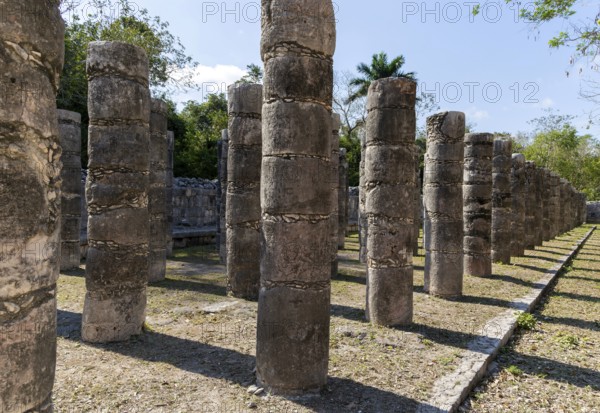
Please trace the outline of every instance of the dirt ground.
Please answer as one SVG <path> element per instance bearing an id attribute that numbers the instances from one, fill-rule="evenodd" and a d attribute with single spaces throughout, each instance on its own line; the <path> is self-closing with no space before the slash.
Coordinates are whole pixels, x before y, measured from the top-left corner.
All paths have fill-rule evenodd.
<path id="1" fill-rule="evenodd" d="M 537 322 L 532 330 L 521 329 L 514 337 L 498 358 L 494 373 L 479 386 L 463 406 L 463 411 L 487 413 L 508 412 L 586 412 L 595 413 L 600 412 L 600 232 L 596 231 L 558 281 L 551 294 L 547 296 L 534 315 Z"/>
<path id="2" fill-rule="evenodd" d="M 512 307 L 511 301 L 525 295 L 546 270 L 554 265 L 589 228 L 579 228 L 514 261 L 513 265 L 494 265 L 494 275 L 486 278 L 466 277 L 464 298 L 452 301 L 433 298 L 423 293 L 423 256 L 415 257 L 415 311 L 414 326 L 404 329 L 377 328 L 364 321 L 365 288 L 364 267 L 358 261 L 357 234 L 347 238 L 346 250 L 340 252 L 340 272 L 332 282 L 329 388 L 320 395 L 285 399 L 265 394 L 251 395 L 247 390 L 255 381 L 255 365 L 256 303 L 227 298 L 225 272 L 213 247 L 198 247 L 176 251 L 176 256 L 168 262 L 168 280 L 149 286 L 146 333 L 127 342 L 104 345 L 92 345 L 81 342 L 80 329 L 85 288 L 84 269 L 62 274 L 59 281 L 58 306 L 58 356 L 54 400 L 56 412 L 356 412 L 410 412 L 427 399 L 434 382 L 459 364 L 462 351 L 473 338 L 486 332 L 481 331 L 485 322 Z M 589 296 L 597 285 L 591 280 L 589 292 L 579 293 Z"/>

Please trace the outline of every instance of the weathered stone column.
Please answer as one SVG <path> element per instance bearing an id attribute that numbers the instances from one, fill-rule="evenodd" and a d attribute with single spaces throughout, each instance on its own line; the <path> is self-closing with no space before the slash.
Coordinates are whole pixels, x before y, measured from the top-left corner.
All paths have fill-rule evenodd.
<path id="1" fill-rule="evenodd" d="M 366 139 L 361 136 L 361 159 L 359 167 L 359 262 L 367 264 L 367 248 L 368 226 L 368 221 L 366 211 L 366 199 L 365 176 Z"/>
<path id="2" fill-rule="evenodd" d="M 60 140 L 62 149 L 62 168 L 61 177 L 62 181 L 61 198 L 61 271 L 79 268 L 81 256 L 80 249 L 81 205 L 82 190 L 81 181 L 82 168 L 81 163 L 81 114 L 69 111 L 58 110 L 58 120 Z"/>
<path id="3" fill-rule="evenodd" d="M 339 159 L 339 176 L 338 199 L 338 215 L 339 219 L 338 228 L 338 249 L 345 249 L 345 241 L 348 225 L 349 216 L 348 209 L 349 197 L 348 174 L 349 165 L 347 159 L 347 152 L 345 148 L 340 148 Z"/>
<path id="4" fill-rule="evenodd" d="M 86 264 L 86 293 L 82 324 L 82 339 L 91 342 L 108 342 L 126 340 L 141 333 L 145 319 L 146 295 L 149 267 L 149 219 L 148 204 L 149 182 L 149 129 L 151 102 L 148 84 L 149 73 L 147 56 L 143 49 L 128 44 L 116 42 L 91 42 L 88 49 L 87 72 L 89 83 L 88 107 L 90 120 L 88 145 L 89 155 L 86 195 L 88 207 L 88 250 Z"/>
<path id="5" fill-rule="evenodd" d="M 559 235 L 565 233 L 569 231 L 568 224 L 568 219 L 567 215 L 569 211 L 568 188 L 569 183 L 565 178 L 560 178 L 560 206 L 559 229 Z"/>
<path id="6" fill-rule="evenodd" d="M 339 154 L 340 150 L 339 131 L 341 124 L 341 119 L 339 114 L 333 112 L 331 120 L 330 155 L 330 160 L 331 174 L 329 182 L 330 188 L 331 203 L 332 207 L 331 214 L 330 234 L 331 240 L 331 276 L 336 277 L 338 273 L 338 257 L 337 257 L 339 237 L 339 185 Z"/>
<path id="7" fill-rule="evenodd" d="M 166 267 L 167 245 L 166 241 L 167 225 L 167 205 L 166 205 L 168 157 L 167 114 L 168 107 L 164 101 L 157 99 L 152 99 L 151 104 L 150 133 L 150 155 L 148 207 L 150 222 L 149 261 L 149 269 L 148 282 L 158 282 L 164 280 L 166 275 Z"/>
<path id="8" fill-rule="evenodd" d="M 365 183 L 366 193 L 366 211 L 368 219 L 367 262 L 369 276 L 367 282 L 368 319 L 376 325 L 389 326 L 408 325 L 412 323 L 413 309 L 413 251 L 415 170 L 414 147 L 416 124 L 415 106 L 416 100 L 416 82 L 400 78 L 387 78 L 372 82 L 367 99 Z"/>
<path id="9" fill-rule="evenodd" d="M 414 212 L 413 247 L 413 256 L 417 256 L 419 253 L 419 239 L 421 227 L 422 206 L 421 197 L 421 191 L 422 185 L 420 171 L 420 150 L 418 146 L 414 144 L 414 153 L 415 177 L 414 206 Z"/>
<path id="10" fill-rule="evenodd" d="M 491 257 L 493 262 L 499 262 L 503 264 L 510 264 L 511 260 L 511 243 L 512 233 L 511 229 L 512 221 L 512 203 L 511 182 L 512 160 L 512 140 L 499 138 L 494 140 L 493 181 L 492 214 L 492 244 Z"/>
<path id="11" fill-rule="evenodd" d="M 493 184 L 492 169 L 494 153 L 494 135 L 487 133 L 465 135 L 463 196 L 464 230 L 464 272 L 469 275 L 479 277 L 492 275 L 491 245 L 492 201 Z"/>
<path id="12" fill-rule="evenodd" d="M 60 190 L 61 152 L 55 100 L 63 64 L 64 26 L 57 3 L 40 0 L 32 0 L 25 4 L 20 0 L 0 0 L 0 52 L 0 412 L 52 412 L 51 392 L 53 387 L 56 357 L 56 282 L 59 274 L 60 258 L 60 232 L 61 199 Z"/>
<path id="13" fill-rule="evenodd" d="M 550 172 L 549 177 L 549 185 L 551 189 L 550 200 L 550 211 L 549 211 L 551 223 L 551 234 L 553 238 L 557 237 L 560 233 L 560 200 L 561 202 L 560 195 L 561 192 L 560 187 L 560 179 L 558 175 L 553 172 Z"/>
<path id="14" fill-rule="evenodd" d="M 257 347 L 257 379 L 261 386 L 274 393 L 292 394 L 323 389 L 327 381 L 330 317 L 331 270 L 329 229 L 332 208 L 329 182 L 331 174 L 330 160 L 331 112 L 333 81 L 333 59 L 336 37 L 333 6 L 330 0 L 311 1 L 297 0 L 262 0 L 262 32 L 261 53 L 265 64 L 263 118 L 263 154 L 261 192 L 263 219 L 262 234 L 261 285 L 258 308 Z"/>
<path id="15" fill-rule="evenodd" d="M 544 200 L 544 185 L 543 172 L 540 168 L 536 168 L 535 175 L 535 200 L 536 206 L 534 210 L 535 226 L 535 239 L 534 237 L 535 246 L 542 246 L 544 239 L 544 211 L 545 207 Z"/>
<path id="16" fill-rule="evenodd" d="M 228 130 L 226 129 L 222 131 L 222 137 L 218 142 L 218 177 L 219 183 L 217 193 L 217 201 L 219 213 L 219 217 L 217 227 L 217 237 L 216 241 L 221 263 L 226 265 L 227 261 L 227 252 L 226 235 L 227 231 L 226 218 L 226 205 L 228 176 L 228 153 L 229 143 Z"/>
<path id="17" fill-rule="evenodd" d="M 240 83 L 232 85 L 228 88 L 228 112 L 229 116 L 228 133 L 229 138 L 226 211 L 228 292 L 232 296 L 245 299 L 257 300 L 260 281 L 260 242 L 261 211 L 260 190 L 262 151 L 262 125 L 261 121 L 262 103 L 262 86 L 257 84 L 248 84 Z"/>
<path id="18" fill-rule="evenodd" d="M 465 115 L 460 112 L 443 112 L 427 118 L 427 151 L 425 159 L 424 193 L 425 227 L 425 290 L 434 296 L 453 297 L 462 296 L 464 260 L 463 245 L 463 178 Z"/>
<path id="19" fill-rule="evenodd" d="M 167 160 L 168 160 L 166 176 L 166 216 L 167 220 L 166 239 L 167 257 L 171 257 L 173 254 L 173 229 L 174 225 L 173 206 L 173 196 L 174 174 L 174 150 L 175 136 L 173 131 L 168 131 L 167 136 L 167 145 L 168 151 Z"/>
<path id="20" fill-rule="evenodd" d="M 525 178 L 526 182 L 525 191 L 526 196 L 525 207 L 525 248 L 531 250 L 535 249 L 536 241 L 536 212 L 537 207 L 536 202 L 536 166 L 534 162 L 530 161 L 526 161 L 525 170 Z"/>
<path id="21" fill-rule="evenodd" d="M 541 174 L 542 200 L 544 206 L 543 210 L 542 225 L 543 229 L 542 231 L 543 241 L 547 242 L 552 239 L 551 228 L 551 194 L 552 190 L 550 186 L 549 170 L 544 168 L 540 169 Z"/>
<path id="22" fill-rule="evenodd" d="M 523 154 L 512 154 L 512 161 L 511 182 L 512 204 L 512 225 L 511 256 L 518 257 L 524 256 L 525 252 L 525 227 L 526 191 L 525 158 Z"/>

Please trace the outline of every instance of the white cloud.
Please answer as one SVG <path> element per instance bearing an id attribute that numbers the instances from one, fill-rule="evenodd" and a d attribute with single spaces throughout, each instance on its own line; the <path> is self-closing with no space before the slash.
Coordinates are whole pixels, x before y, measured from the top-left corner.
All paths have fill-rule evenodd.
<path id="1" fill-rule="evenodd" d="M 551 98 L 544 98 L 539 102 L 535 104 L 535 107 L 545 109 L 553 107 L 555 103 Z"/>
<path id="2" fill-rule="evenodd" d="M 475 107 L 473 107 L 465 111 L 466 116 L 468 121 L 472 119 L 475 120 L 481 120 L 490 118 L 490 115 L 488 111 L 478 109 Z"/>

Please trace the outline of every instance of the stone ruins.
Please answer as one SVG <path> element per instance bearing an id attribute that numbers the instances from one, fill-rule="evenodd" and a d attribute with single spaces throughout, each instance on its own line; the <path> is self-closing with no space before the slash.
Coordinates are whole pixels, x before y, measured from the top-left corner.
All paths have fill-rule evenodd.
<path id="1" fill-rule="evenodd" d="M 148 59 L 143 49 L 128 44 L 115 42 L 92 42 L 88 49 L 87 71 L 89 82 L 89 156 L 86 194 L 88 209 L 88 249 L 86 263 L 86 292 L 82 324 L 82 339 L 91 342 L 107 342 L 125 340 L 142 332 L 146 307 L 146 288 L 149 276 L 150 220 L 149 208 L 150 114 L 151 102 L 148 84 L 149 72 Z"/>
<path id="2" fill-rule="evenodd" d="M 338 254 L 340 215 L 339 194 L 340 196 L 340 146 L 339 131 L 341 124 L 341 120 L 339 115 L 334 113 L 331 119 L 331 129 L 332 131 L 330 139 L 330 182 L 331 209 L 330 238 L 331 270 L 331 278 L 337 276 L 338 272 Z"/>
<path id="3" fill-rule="evenodd" d="M 512 203 L 512 225 L 511 250 L 512 256 L 519 257 L 525 255 L 525 233 L 526 211 L 526 162 L 525 157 L 521 154 L 512 154 L 512 161 L 511 183 Z"/>
<path id="4" fill-rule="evenodd" d="M 481 134 L 469 134 L 465 136 L 463 196 L 464 203 L 463 207 L 464 229 L 464 273 L 473 276 L 487 276 L 492 275 L 491 242 L 492 210 L 493 178 L 494 135 L 483 133 Z"/>
<path id="5" fill-rule="evenodd" d="M 511 260 L 511 244 L 512 234 L 511 230 L 512 214 L 512 199 L 511 184 L 512 162 L 512 141 L 509 139 L 498 138 L 494 140 L 493 157 L 493 170 L 492 177 L 493 183 L 492 208 L 491 258 L 493 262 L 498 262 L 504 264 L 510 264 Z"/>
<path id="6" fill-rule="evenodd" d="M 234 297 L 250 299 L 257 299 L 260 285 L 260 248 L 261 206 L 260 191 L 262 152 L 262 124 L 261 120 L 262 104 L 262 86 L 255 84 L 238 84 L 228 87 L 229 107 L 227 179 L 226 200 L 226 252 L 228 291 Z"/>
<path id="7" fill-rule="evenodd" d="M 416 83 L 410 80 L 389 78 L 375 81 L 371 84 L 367 99 L 367 131 L 365 157 L 365 171 L 366 213 L 368 221 L 367 256 L 367 318 L 374 324 L 386 326 L 407 325 L 412 322 L 413 310 L 413 269 L 412 264 L 413 252 L 415 167 L 414 148 L 416 125 L 415 105 L 416 99 Z"/>
<path id="8" fill-rule="evenodd" d="M 512 140 L 487 133 L 465 134 L 465 113 L 444 111 L 427 118 L 427 147 L 422 180 L 415 140 L 417 83 L 404 78 L 377 79 L 370 84 L 367 99 L 366 135 L 361 141 L 360 188 L 348 189 L 349 164 L 346 149 L 340 147 L 340 116 L 332 112 L 333 59 L 336 43 L 334 8 L 330 0 L 297 2 L 311 7 L 289 7 L 289 0 L 263 1 L 261 53 L 265 68 L 264 85 L 237 83 L 228 88 L 228 126 L 218 144 L 218 181 L 173 177 L 176 136 L 167 130 L 167 103 L 151 99 L 149 87 L 149 60 L 143 49 L 121 42 L 91 42 L 86 56 L 89 93 L 88 166 L 84 172 L 85 198 L 82 191 L 81 146 L 82 114 L 56 109 L 56 95 L 64 58 L 64 25 L 56 1 L 31 0 L 42 14 L 22 14 L 22 21 L 0 20 L 0 85 L 4 91 L 16 88 L 15 79 L 26 79 L 36 90 L 13 90 L 0 105 L 0 203 L 2 207 L 0 265 L 0 411 L 53 412 L 52 393 L 56 360 L 56 285 L 60 270 L 77 270 L 85 256 L 85 293 L 81 332 L 82 340 L 93 343 L 124 341 L 144 331 L 147 283 L 166 280 L 168 259 L 181 238 L 205 238 L 216 245 L 221 263 L 226 265 L 228 295 L 257 302 L 256 383 L 273 394 L 294 395 L 321 391 L 327 387 L 331 304 L 331 279 L 338 276 L 338 256 L 350 229 L 359 233 L 359 259 L 366 271 L 366 317 L 375 326 L 410 326 L 413 322 L 413 256 L 419 252 L 419 232 L 423 224 L 425 257 L 424 291 L 441 299 L 462 299 L 464 277 L 491 277 L 494 263 L 506 263 L 587 222 L 600 222 L 600 203 L 591 203 L 566 180 L 513 152 Z M 18 5 L 17 0 L 0 0 L 0 7 Z"/>
<path id="9" fill-rule="evenodd" d="M 423 190 L 425 215 L 424 229 L 425 249 L 425 291 L 435 296 L 446 297 L 457 297 L 462 296 L 464 259 L 463 246 L 464 231 L 463 224 L 463 179 L 465 116 L 463 112 L 443 112 L 427 118 L 427 148 Z"/>
<path id="10" fill-rule="evenodd" d="M 80 245 L 81 211 L 82 196 L 81 175 L 81 114 L 62 110 L 58 110 L 58 120 L 60 140 L 62 148 L 62 161 L 63 165 L 61 175 L 62 182 L 61 201 L 61 263 L 60 267 L 61 271 L 79 268 L 81 258 Z"/>
<path id="11" fill-rule="evenodd" d="M 259 384 L 272 392 L 290 394 L 311 390 L 320 390 L 326 385 L 328 368 L 331 261 L 331 217 L 332 213 L 331 180 L 331 112 L 333 85 L 333 57 L 336 41 L 333 3 L 328 0 L 319 2 L 319 8 L 288 7 L 288 0 L 273 0 L 263 4 L 261 52 L 264 61 L 263 152 L 261 189 L 263 246 L 261 264 L 261 285 L 259 297 L 257 328 L 257 377 Z"/>
<path id="12" fill-rule="evenodd" d="M 156 282 L 164 280 L 166 275 L 167 239 L 167 171 L 169 163 L 167 120 L 167 106 L 165 102 L 154 98 L 151 102 L 149 161 L 149 179 L 148 210 L 150 222 L 149 259 L 149 269 L 148 282 Z"/>
<path id="13" fill-rule="evenodd" d="M 57 4 L 39 0 L 33 0 L 43 18 L 40 23 L 38 13 L 21 14 L 22 20 L 0 19 L 0 90 L 4 91 L 0 105 L 0 202 L 1 206 L 0 237 L 0 364 L 0 412 L 29 411 L 48 413 L 53 411 L 51 396 L 54 380 L 56 357 L 56 283 L 59 275 L 61 232 L 61 197 L 60 188 L 61 166 L 61 149 L 56 108 L 56 94 L 63 65 L 64 26 Z M 20 2 L 16 0 L 0 0 L 0 10 L 10 7 L 17 7 Z"/>

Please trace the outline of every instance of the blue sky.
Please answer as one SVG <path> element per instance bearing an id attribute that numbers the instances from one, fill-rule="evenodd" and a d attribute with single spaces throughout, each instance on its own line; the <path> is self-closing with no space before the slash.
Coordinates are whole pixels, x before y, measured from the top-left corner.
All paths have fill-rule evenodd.
<path id="1" fill-rule="evenodd" d="M 542 115 L 545 107 L 578 116 L 575 124 L 582 129 L 587 125 L 588 114 L 595 106 L 580 97 L 581 78 L 579 67 L 583 68 L 583 76 L 594 75 L 585 64 L 570 65 L 572 49 L 549 49 L 546 42 L 554 33 L 565 27 L 565 23 L 557 22 L 542 27 L 541 32 L 533 31 L 530 24 L 518 17 L 518 11 L 505 5 L 504 0 L 483 2 L 480 15 L 474 16 L 469 12 L 476 2 L 375 0 L 368 2 L 357 0 L 337 0 L 335 4 L 337 23 L 337 50 L 334 58 L 336 71 L 353 71 L 359 62 L 369 62 L 374 52 L 385 51 L 391 57 L 403 54 L 406 59 L 406 70 L 417 72 L 421 90 L 434 93 L 442 110 L 458 110 L 466 112 L 468 121 L 476 124 L 476 130 L 482 132 L 518 132 L 532 129 L 527 121 Z M 260 0 L 219 1 L 169 0 L 135 0 L 136 5 L 169 22 L 171 32 L 180 38 L 188 53 L 201 65 L 194 75 L 203 86 L 203 92 L 193 92 L 175 97 L 177 101 L 200 100 L 211 91 L 220 90 L 241 77 L 247 64 L 260 62 Z M 582 4 L 582 17 L 599 11 L 597 3 L 590 1 Z M 594 127 L 589 132 L 598 135 L 600 128 Z"/>

